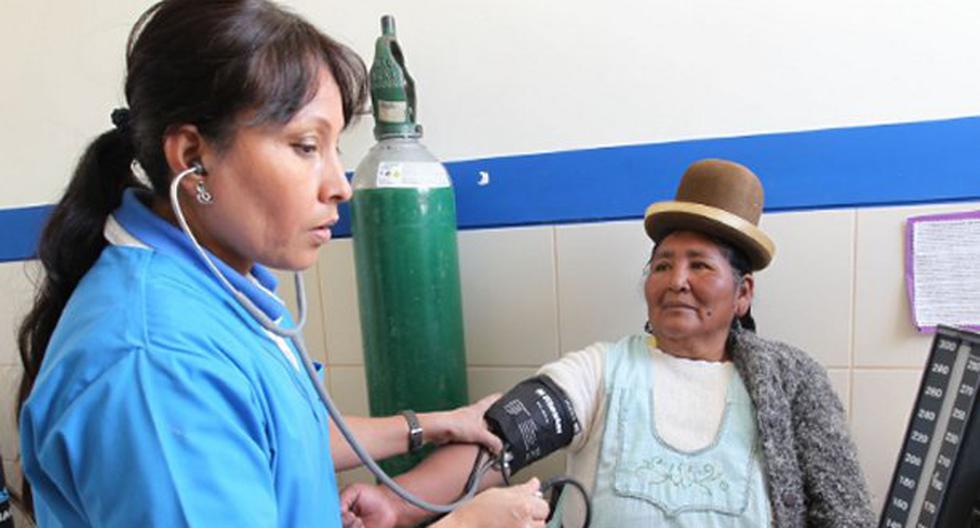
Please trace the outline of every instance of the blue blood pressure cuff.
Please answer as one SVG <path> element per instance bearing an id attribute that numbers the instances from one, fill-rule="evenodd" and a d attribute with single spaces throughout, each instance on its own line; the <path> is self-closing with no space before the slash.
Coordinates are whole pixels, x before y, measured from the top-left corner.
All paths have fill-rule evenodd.
<path id="1" fill-rule="evenodd" d="M 490 430 L 503 441 L 505 456 L 511 474 L 526 466 L 569 444 L 581 428 L 571 403 L 564 391 L 548 377 L 538 376 L 523 381 L 514 387 L 492 405 L 484 416 Z"/>

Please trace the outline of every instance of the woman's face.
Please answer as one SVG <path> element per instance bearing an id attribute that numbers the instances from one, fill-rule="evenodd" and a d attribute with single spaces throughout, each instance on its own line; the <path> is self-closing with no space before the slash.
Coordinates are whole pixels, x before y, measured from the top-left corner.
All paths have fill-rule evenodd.
<path id="1" fill-rule="evenodd" d="M 699 233 L 688 231 L 677 231 L 667 236 L 655 247 L 650 264 L 650 272 L 645 284 L 645 291 L 649 320 L 657 338 L 675 340 L 705 339 L 724 340 L 727 336 L 733 317 L 745 314 L 752 301 L 752 284 L 750 275 L 740 284 L 736 281 L 732 267 L 716 243 Z"/>
<path id="2" fill-rule="evenodd" d="M 254 127 L 243 127 L 236 132 L 230 147 L 222 150 L 209 150 L 201 160 L 208 173 L 203 177 L 208 190 L 214 197 L 214 203 L 197 207 L 197 218 L 206 235 L 201 237 L 204 244 L 221 259 L 240 272 L 247 272 L 255 262 L 277 269 L 300 270 L 310 267 L 316 261 L 318 248 L 329 240 L 332 226 L 338 221 L 338 204 L 351 198 L 351 188 L 344 174 L 337 147 L 339 136 L 345 124 L 339 89 L 328 69 L 320 68 L 318 92 L 286 125 L 271 124 Z"/>

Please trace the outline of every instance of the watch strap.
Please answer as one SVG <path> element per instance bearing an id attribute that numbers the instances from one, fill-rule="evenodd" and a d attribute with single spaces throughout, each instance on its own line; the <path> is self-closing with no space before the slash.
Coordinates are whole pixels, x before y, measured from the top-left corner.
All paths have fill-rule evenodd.
<path id="1" fill-rule="evenodd" d="M 412 453 L 416 452 L 422 448 L 423 444 L 423 430 L 415 412 L 411 410 L 405 410 L 401 412 L 408 425 L 408 451 Z"/>

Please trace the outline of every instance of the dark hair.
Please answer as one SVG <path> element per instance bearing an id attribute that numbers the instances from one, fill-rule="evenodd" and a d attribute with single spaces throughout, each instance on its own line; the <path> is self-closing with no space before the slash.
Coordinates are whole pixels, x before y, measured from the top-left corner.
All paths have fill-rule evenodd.
<path id="1" fill-rule="evenodd" d="M 705 235 L 716 244 L 732 268 L 736 283 L 740 285 L 745 276 L 751 273 L 751 267 L 749 259 L 743 251 L 725 240 L 709 235 Z M 755 332 L 756 328 L 756 324 L 751 313 L 751 306 L 749 306 L 744 315 L 733 319 L 732 324 L 733 329 L 741 328 Z"/>
<path id="2" fill-rule="evenodd" d="M 205 138 L 225 148 L 240 127 L 273 123 L 284 124 L 315 95 L 320 67 L 328 67 L 341 92 L 345 125 L 364 108 L 367 94 L 365 65 L 353 51 L 326 36 L 300 17 L 267 0 L 164 0 L 150 7 L 133 26 L 127 45 L 125 94 L 130 111 L 113 113 L 114 128 L 98 136 L 82 155 L 63 197 L 54 209 L 42 233 L 37 252 L 44 274 L 32 307 L 19 328 L 18 345 L 24 370 L 18 393 L 17 416 L 32 388 L 52 333 L 71 294 L 107 244 L 102 233 L 107 216 L 120 205 L 124 188 L 143 185 L 133 175 L 132 164 L 135 159 L 146 175 L 153 193 L 166 201 L 171 174 L 163 150 L 163 137 L 183 124 L 193 124 Z M 29 514 L 33 510 L 30 491 L 25 478 L 21 501 Z M 250 119 L 242 122 L 246 110 Z"/>
<path id="3" fill-rule="evenodd" d="M 750 261 L 744 252 L 733 244 L 722 238 L 700 231 L 695 231 L 715 244 L 732 268 L 735 281 L 738 286 L 744 278 L 752 272 Z M 734 318 L 731 325 L 733 331 L 740 328 L 755 332 L 756 324 L 752 315 L 751 316 L 751 305 L 743 316 Z M 675 229 L 665 232 L 655 242 L 654 248 L 670 235 L 683 229 Z"/>

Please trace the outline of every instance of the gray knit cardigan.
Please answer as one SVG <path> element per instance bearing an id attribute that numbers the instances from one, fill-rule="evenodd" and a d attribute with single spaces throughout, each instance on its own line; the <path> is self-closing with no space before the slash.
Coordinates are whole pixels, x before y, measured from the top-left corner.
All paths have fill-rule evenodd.
<path id="1" fill-rule="evenodd" d="M 732 333 L 730 353 L 756 408 L 758 428 L 763 448 L 774 526 L 781 528 L 810 527 L 873 527 L 875 523 L 864 478 L 858 462 L 855 447 L 850 438 L 842 405 L 833 390 L 825 370 L 804 352 L 785 344 L 763 339 L 748 331 L 738 330 Z"/>

